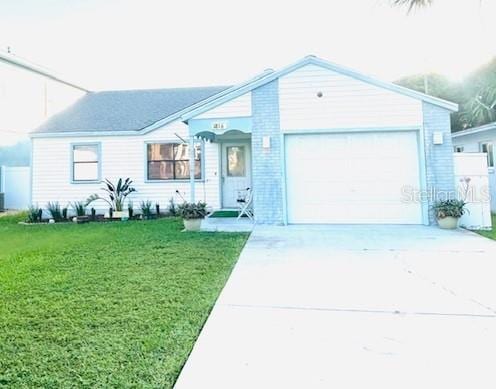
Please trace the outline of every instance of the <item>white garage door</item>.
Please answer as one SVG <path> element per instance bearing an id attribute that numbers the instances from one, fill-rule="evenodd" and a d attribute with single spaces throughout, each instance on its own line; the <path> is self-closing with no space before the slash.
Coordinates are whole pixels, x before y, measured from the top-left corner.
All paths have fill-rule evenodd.
<path id="1" fill-rule="evenodd" d="M 422 224 L 422 214 L 420 202 L 406 201 L 404 188 L 420 188 L 417 137 L 415 132 L 376 132 L 370 133 L 303 135 L 286 135 L 286 179 L 288 223 L 351 223 Z"/>

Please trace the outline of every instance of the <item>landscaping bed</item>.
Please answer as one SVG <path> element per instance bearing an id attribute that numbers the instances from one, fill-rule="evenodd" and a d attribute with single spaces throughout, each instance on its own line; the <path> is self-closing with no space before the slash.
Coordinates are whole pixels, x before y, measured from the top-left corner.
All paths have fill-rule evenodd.
<path id="1" fill-rule="evenodd" d="M 18 225 L 27 215 L 2 217 L 0 223 L 0 387 L 172 387 L 197 337 L 247 238 L 248 234 L 202 233 L 181 233 L 183 227 L 180 219 L 168 218 L 132 223 L 57 223 L 50 228 L 34 225 L 30 228 Z"/>

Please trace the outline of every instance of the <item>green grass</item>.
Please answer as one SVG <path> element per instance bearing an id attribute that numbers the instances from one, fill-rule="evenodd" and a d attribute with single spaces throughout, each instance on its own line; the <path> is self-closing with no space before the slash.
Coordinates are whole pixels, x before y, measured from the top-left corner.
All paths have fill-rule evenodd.
<path id="1" fill-rule="evenodd" d="M 40 387 L 49 388 L 72 387 L 172 387 L 197 337 L 247 238 L 247 234 L 181 233 L 181 220 L 167 219 L 137 222 L 24 226 L 16 224 L 20 217 L 0 217 L 0 387 Z"/>
<path id="2" fill-rule="evenodd" d="M 474 231 L 481 235 L 491 239 L 496 240 L 496 214 L 492 214 L 492 228 L 491 230 L 483 231 L 485 230 Z"/>

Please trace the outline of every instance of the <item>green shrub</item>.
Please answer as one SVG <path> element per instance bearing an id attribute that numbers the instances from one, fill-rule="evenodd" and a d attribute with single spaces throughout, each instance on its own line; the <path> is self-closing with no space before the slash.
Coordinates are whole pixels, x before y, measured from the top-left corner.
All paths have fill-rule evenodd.
<path id="1" fill-rule="evenodd" d="M 468 211 L 465 209 L 466 203 L 461 200 L 449 199 L 451 200 L 445 200 L 439 201 L 434 204 L 433 208 L 438 219 L 442 219 L 446 217 L 452 217 L 459 218 L 464 215 Z"/>
<path id="2" fill-rule="evenodd" d="M 85 216 L 86 214 L 86 206 L 84 202 L 82 201 L 72 202 L 72 207 L 77 216 Z"/>
<path id="3" fill-rule="evenodd" d="M 40 211 L 39 207 L 37 206 L 32 205 L 28 207 L 27 219 L 26 221 L 30 223 L 34 223 L 41 222 Z"/>
<path id="4" fill-rule="evenodd" d="M 168 210 L 170 215 L 173 216 L 177 216 L 177 207 L 176 205 L 173 197 L 171 197 L 169 201 L 169 208 Z"/>
<path id="5" fill-rule="evenodd" d="M 201 201 L 197 203 L 191 203 L 185 202 L 178 206 L 178 215 L 185 219 L 201 219 L 205 217 L 207 213 L 206 208 L 207 204 Z"/>
<path id="6" fill-rule="evenodd" d="M 54 219 L 57 223 L 57 221 L 61 221 L 63 218 L 62 211 L 59 202 L 50 202 L 48 203 L 47 204 L 47 209 L 52 219 Z"/>
<path id="7" fill-rule="evenodd" d="M 140 205 L 141 210 L 143 218 L 147 218 L 151 217 L 152 213 L 152 202 L 149 200 L 145 201 L 142 201 Z"/>
<path id="8" fill-rule="evenodd" d="M 128 212 L 130 220 L 132 218 L 134 213 L 133 203 L 134 202 L 130 201 L 128 203 Z"/>
<path id="9" fill-rule="evenodd" d="M 132 185 L 133 181 L 129 178 L 123 179 L 119 177 L 117 184 L 113 184 L 112 182 L 105 178 L 105 183 L 106 187 L 100 188 L 107 193 L 108 199 L 101 196 L 97 194 L 93 194 L 88 198 L 86 202 L 86 206 L 96 200 L 100 200 L 104 201 L 115 211 L 123 211 L 124 203 L 127 196 L 136 191 L 136 190 Z"/>

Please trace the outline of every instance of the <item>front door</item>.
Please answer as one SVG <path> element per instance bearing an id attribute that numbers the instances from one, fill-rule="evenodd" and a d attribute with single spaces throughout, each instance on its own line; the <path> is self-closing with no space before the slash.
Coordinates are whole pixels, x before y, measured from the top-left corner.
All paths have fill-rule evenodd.
<path id="1" fill-rule="evenodd" d="M 251 187 L 251 148 L 249 142 L 235 142 L 231 143 L 222 143 L 222 159 L 221 163 L 222 169 L 222 204 L 223 208 L 237 208 L 238 191 Z"/>

